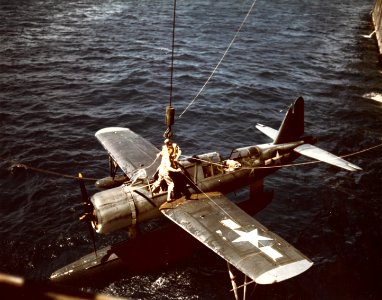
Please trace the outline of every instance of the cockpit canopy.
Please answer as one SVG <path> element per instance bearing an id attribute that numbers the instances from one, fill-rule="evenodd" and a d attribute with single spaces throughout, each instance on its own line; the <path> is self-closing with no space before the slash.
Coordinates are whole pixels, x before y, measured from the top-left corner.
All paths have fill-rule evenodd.
<path id="1" fill-rule="evenodd" d="M 243 157 L 253 157 L 255 158 L 260 157 L 261 153 L 260 149 L 258 147 L 254 146 L 250 146 L 248 147 L 238 148 L 233 150 L 230 156 L 230 159 L 235 160 L 235 159 L 239 159 Z"/>

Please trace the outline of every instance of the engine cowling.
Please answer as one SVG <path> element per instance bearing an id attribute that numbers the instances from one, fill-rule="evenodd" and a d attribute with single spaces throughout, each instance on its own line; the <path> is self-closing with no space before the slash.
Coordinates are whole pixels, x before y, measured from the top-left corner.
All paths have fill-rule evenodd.
<path id="1" fill-rule="evenodd" d="M 144 186 L 121 185 L 121 186 L 96 193 L 90 198 L 94 208 L 93 214 L 95 218 L 92 223 L 93 226 L 97 233 L 109 233 L 121 229 L 127 228 L 148 219 L 161 216 L 160 212 L 157 208 L 161 203 L 165 201 L 165 196 L 157 198 L 154 203 L 151 199 L 151 192 L 147 190 Z"/>

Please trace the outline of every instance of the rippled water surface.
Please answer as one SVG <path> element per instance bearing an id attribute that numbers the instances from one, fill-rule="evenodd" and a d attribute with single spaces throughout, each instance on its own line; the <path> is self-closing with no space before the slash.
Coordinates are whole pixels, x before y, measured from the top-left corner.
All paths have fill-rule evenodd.
<path id="1" fill-rule="evenodd" d="M 171 49 L 172 1 L 96 1 L 0 1 L 0 157 L 0 253 L 1 271 L 43 281 L 55 270 L 90 252 L 92 248 L 86 226 L 77 221 L 82 212 L 77 182 L 73 179 L 11 167 L 15 162 L 63 174 L 76 175 L 80 170 L 88 177 L 104 177 L 108 172 L 107 154 L 93 136 L 97 130 L 109 126 L 127 126 L 159 147 L 164 129 L 164 112 L 169 100 Z M 175 122 L 174 136 L 186 155 L 219 150 L 226 157 L 234 147 L 269 142 L 255 127 L 256 122 L 278 127 L 289 104 L 299 95 L 305 98 L 306 133 L 319 136 L 318 146 L 339 155 L 354 153 L 382 143 L 382 69 L 377 63 L 377 41 L 362 37 L 372 31 L 370 12 L 374 1 L 352 0 L 322 0 L 314 1 L 286 0 L 264 1 L 258 0 L 245 25 L 212 79 L 191 107 Z M 381 270 L 381 186 L 382 168 L 381 147 L 346 158 L 364 169 L 351 174 L 323 164 L 283 169 L 266 179 L 266 187 L 276 190 L 273 203 L 256 216 L 262 223 L 280 235 L 313 260 L 315 264 L 309 271 L 289 281 L 269 286 L 257 286 L 251 297 L 255 299 L 380 299 L 379 277 L 375 275 Z M 222 56 L 253 1 L 184 1 L 178 0 L 173 104 L 178 116 L 195 97 Z M 201 250 L 176 265 L 138 276 L 129 276 L 105 286 L 82 287 L 86 290 L 139 299 L 232 299 L 225 263 L 207 250 Z M 97 245 L 101 246 L 117 240 L 119 236 L 98 238 Z M 89 182 L 89 192 L 96 191 Z"/>

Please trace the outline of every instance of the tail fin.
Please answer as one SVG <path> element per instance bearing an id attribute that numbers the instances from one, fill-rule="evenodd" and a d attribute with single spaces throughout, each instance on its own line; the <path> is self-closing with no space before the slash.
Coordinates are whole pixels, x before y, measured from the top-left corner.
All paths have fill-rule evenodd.
<path id="1" fill-rule="evenodd" d="M 350 171 L 363 170 L 359 167 L 350 163 L 343 159 L 311 144 L 315 142 L 315 138 L 311 137 L 301 137 L 304 133 L 304 101 L 302 97 L 298 97 L 295 101 L 289 108 L 278 131 L 270 127 L 259 124 L 255 127 L 272 139 L 274 145 L 278 144 L 298 142 L 298 141 L 303 139 L 304 143 L 299 145 L 293 149 L 293 151 L 305 156 L 337 166 Z"/>
<path id="2" fill-rule="evenodd" d="M 295 101 L 289 108 L 279 129 L 278 134 L 273 143 L 274 144 L 279 144 L 297 141 L 304 133 L 304 100 L 301 96 L 295 100 Z"/>

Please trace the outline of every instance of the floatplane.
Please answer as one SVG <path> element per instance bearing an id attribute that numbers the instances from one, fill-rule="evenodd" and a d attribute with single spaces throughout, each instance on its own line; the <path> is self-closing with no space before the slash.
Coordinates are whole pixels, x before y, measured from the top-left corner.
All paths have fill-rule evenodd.
<path id="1" fill-rule="evenodd" d="M 163 181 L 158 192 L 154 184 L 161 163 L 158 155 L 161 151 L 150 142 L 128 128 L 112 127 L 101 129 L 94 134 L 109 154 L 110 176 L 96 182 L 96 186 L 102 190 L 89 197 L 81 173 L 78 177 L 85 211 L 80 219 L 88 223 L 95 251 L 52 273 L 50 280 L 59 283 L 81 283 L 112 279 L 113 275 L 147 271 L 176 261 L 180 258 L 192 254 L 198 247 L 206 246 L 226 261 L 236 299 L 238 296 L 238 286 L 233 275 L 234 269 L 244 274 L 243 294 L 250 283 L 269 284 L 280 282 L 301 274 L 312 266 L 313 262 L 293 246 L 252 217 L 272 200 L 272 192 L 264 190 L 263 179 L 303 155 L 351 171 L 362 170 L 357 166 L 316 146 L 316 138 L 304 135 L 304 100 L 300 96 L 290 106 L 278 130 L 258 123 L 255 127 L 271 139 L 270 143 L 237 148 L 225 159 L 217 152 L 192 155 L 181 155 L 177 161 L 178 172 L 169 173 L 174 185 L 173 193 L 174 201 L 168 202 L 168 186 Z M 94 231 L 99 234 L 106 234 L 118 231 L 128 231 L 130 239 L 96 250 Z M 139 234 L 138 225 L 161 218 L 170 220 L 166 225 L 145 234 Z M 237 203 L 230 200 L 226 194 L 250 186 L 250 196 L 248 200 Z M 166 111 L 167 128 L 164 137 L 172 138 L 171 127 L 174 123 L 174 109 L 171 105 L 171 88 L 170 103 Z M 174 27 L 176 5 L 174 0 Z M 173 70 L 171 66 L 171 84 Z M 173 50 L 174 54 L 174 37 L 173 33 Z M 117 174 L 120 169 L 123 175 Z"/>
<path id="2" fill-rule="evenodd" d="M 58 270 L 51 275 L 51 280 L 58 282 L 84 280 L 89 276 L 94 281 L 94 275 L 101 270 L 104 277 L 108 269 L 128 272 L 145 271 L 173 261 L 180 256 L 190 254 L 198 247 L 194 244 L 204 245 L 209 248 L 252 281 L 261 284 L 270 284 L 283 281 L 300 274 L 312 266 L 312 261 L 290 244 L 257 221 L 252 215 L 263 208 L 272 198 L 269 192 L 263 190 L 263 178 L 303 155 L 351 171 L 361 170 L 361 168 L 339 157 L 313 145 L 317 140 L 313 137 L 304 135 L 304 100 L 300 96 L 289 108 L 278 130 L 258 123 L 255 127 L 272 139 L 270 143 L 255 145 L 234 149 L 228 158 L 224 159 L 218 152 L 213 152 L 189 156 L 183 154 L 177 162 L 181 171 L 173 178 L 175 185 L 174 191 L 175 201 L 168 203 L 165 183 L 157 194 L 153 190 L 153 180 L 160 164 L 157 154 L 161 151 L 147 140 L 127 128 L 115 127 L 101 129 L 95 135 L 109 154 L 112 167 L 110 177 L 100 180 L 97 185 L 106 189 L 95 193 L 90 199 L 87 194 L 83 180 L 79 180 L 86 212 L 82 217 L 97 234 L 107 234 L 115 231 L 130 229 L 131 238 L 120 243 L 98 250 Z M 164 216 L 175 225 L 143 235 L 133 234 L 138 224 Z M 250 186 L 252 192 L 251 199 L 238 204 L 231 201 L 225 194 L 246 186 Z M 118 165 L 124 174 L 117 176 L 115 169 Z M 182 196 L 185 188 L 189 197 Z"/>

